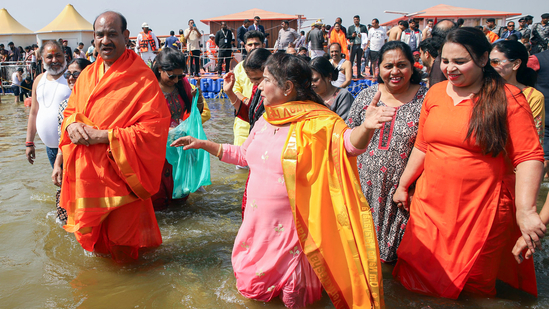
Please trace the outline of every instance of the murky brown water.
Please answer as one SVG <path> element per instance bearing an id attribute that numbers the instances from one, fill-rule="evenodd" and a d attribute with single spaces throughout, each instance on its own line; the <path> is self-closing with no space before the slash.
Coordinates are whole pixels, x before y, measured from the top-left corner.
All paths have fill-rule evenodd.
<path id="1" fill-rule="evenodd" d="M 240 203 L 247 172 L 235 170 L 234 166 L 211 159 L 212 185 L 206 188 L 206 193 L 193 193 L 186 205 L 176 206 L 166 212 L 156 213 L 163 238 L 162 246 L 146 255 L 136 264 L 125 266 L 116 265 L 109 259 L 87 255 L 71 234 L 66 233 L 54 220 L 54 200 L 55 188 L 51 181 L 51 168 L 47 160 L 44 146 L 37 137 L 37 159 L 33 167 L 26 161 L 24 144 L 28 111 L 22 104 L 14 105 L 12 96 L 5 96 L 0 107 L 0 308 L 284 308 L 279 300 L 267 304 L 246 299 L 237 293 L 230 260 L 233 242 L 241 221 Z M 392 265 L 384 265 L 384 283 L 387 308 L 549 308 L 549 242 L 544 240 L 545 252 L 537 252 L 535 256 L 539 293 L 538 299 L 534 299 L 517 291 L 503 287 L 496 299 L 477 299 L 464 297 L 456 301 L 422 296 L 406 290 L 391 278 Z M 213 118 L 204 125 L 209 139 L 218 142 L 232 142 L 233 109 L 228 101 L 209 101 Z M 326 295 L 311 308 L 334 308 Z M 546 186 L 540 196 L 547 195 Z M 544 203 L 540 198 L 539 207 Z"/>

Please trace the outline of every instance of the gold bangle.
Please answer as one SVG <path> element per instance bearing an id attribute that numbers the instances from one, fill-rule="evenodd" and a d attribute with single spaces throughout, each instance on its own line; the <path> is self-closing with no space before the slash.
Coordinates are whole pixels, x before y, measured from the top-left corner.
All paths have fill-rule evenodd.
<path id="1" fill-rule="evenodd" d="M 218 157 L 220 160 L 220 156 L 222 151 L 222 144 L 220 144 L 219 147 L 216 157 Z"/>

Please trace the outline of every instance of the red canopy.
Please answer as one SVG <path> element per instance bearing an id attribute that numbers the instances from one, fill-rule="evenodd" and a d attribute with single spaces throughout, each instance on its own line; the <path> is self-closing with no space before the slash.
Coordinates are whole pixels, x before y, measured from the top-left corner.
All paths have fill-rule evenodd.
<path id="1" fill-rule="evenodd" d="M 292 15 L 273 12 L 255 8 L 249 10 L 241 12 L 212 18 L 202 20 L 200 21 L 210 26 L 210 22 L 233 21 L 242 21 L 246 19 L 252 21 L 255 16 L 259 16 L 262 21 L 269 20 L 293 20 L 298 19 L 298 15 Z M 301 16 L 302 20 L 306 17 Z"/>
<path id="2" fill-rule="evenodd" d="M 423 13 L 410 16 L 403 16 L 387 22 L 380 25 L 385 26 L 393 25 L 397 24 L 400 20 L 412 18 L 434 19 L 436 18 L 440 19 L 467 18 L 478 18 L 501 17 L 499 18 L 522 15 L 521 13 L 517 13 L 498 11 L 474 9 L 457 7 L 444 4 L 440 4 L 430 8 L 419 11 Z"/>

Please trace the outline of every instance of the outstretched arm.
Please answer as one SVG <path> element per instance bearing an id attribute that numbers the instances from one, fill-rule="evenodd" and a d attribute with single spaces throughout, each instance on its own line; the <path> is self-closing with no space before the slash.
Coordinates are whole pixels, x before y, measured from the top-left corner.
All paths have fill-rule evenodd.
<path id="1" fill-rule="evenodd" d="M 211 141 L 205 140 L 200 140 L 195 138 L 191 136 L 186 136 L 180 138 L 176 140 L 169 145 L 172 147 L 179 147 L 183 146 L 183 150 L 194 149 L 202 149 L 206 151 L 212 155 L 216 156 L 221 159 L 223 151 L 223 145 L 215 143 Z"/>

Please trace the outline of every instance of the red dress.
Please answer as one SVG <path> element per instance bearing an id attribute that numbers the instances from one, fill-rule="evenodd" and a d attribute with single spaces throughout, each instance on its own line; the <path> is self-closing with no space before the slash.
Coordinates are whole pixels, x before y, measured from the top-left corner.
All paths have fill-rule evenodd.
<path id="1" fill-rule="evenodd" d="M 508 104 L 507 111 L 509 136 L 505 154 L 500 154 L 496 157 L 482 154 L 479 146 L 465 140 L 473 104 L 471 100 L 465 100 L 454 106 L 453 101 L 446 93 L 447 80 L 433 86 L 426 95 L 420 118 L 419 130 L 415 147 L 425 153 L 424 170 L 418 180 L 410 211 L 410 220 L 398 251 L 398 261 L 392 275 L 408 289 L 425 294 L 456 299 L 463 290 L 485 295 L 495 295 L 495 284 L 496 278 L 536 296 L 537 290 L 533 260 L 529 259 L 519 265 L 514 260 L 510 250 L 521 234 L 516 222 L 514 200 L 514 169 L 519 163 L 531 160 L 543 161 L 543 156 L 529 105 L 517 87 L 507 85 L 506 90 Z"/>

